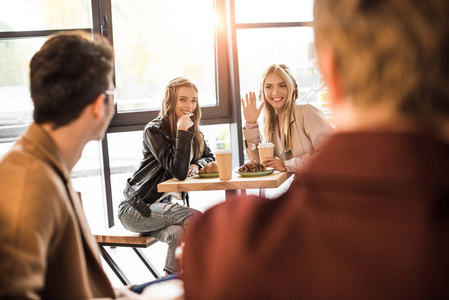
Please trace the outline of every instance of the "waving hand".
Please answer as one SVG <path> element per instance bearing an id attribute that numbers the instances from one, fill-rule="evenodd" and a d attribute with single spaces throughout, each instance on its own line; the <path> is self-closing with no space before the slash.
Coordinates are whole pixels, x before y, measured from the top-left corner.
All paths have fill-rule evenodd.
<path id="1" fill-rule="evenodd" d="M 250 92 L 250 93 L 245 95 L 245 99 L 241 98 L 243 113 L 246 123 L 256 123 L 259 116 L 264 105 L 264 103 L 262 103 L 257 109 L 256 97 L 254 92 Z"/>

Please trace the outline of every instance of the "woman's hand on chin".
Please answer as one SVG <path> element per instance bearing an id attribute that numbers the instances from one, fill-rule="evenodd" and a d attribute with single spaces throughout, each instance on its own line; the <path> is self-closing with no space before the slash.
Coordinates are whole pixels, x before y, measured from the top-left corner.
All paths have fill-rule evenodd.
<path id="1" fill-rule="evenodd" d="M 183 130 L 187 131 L 190 127 L 192 127 L 194 123 L 193 122 L 191 119 L 191 116 L 193 116 L 193 114 L 186 114 L 182 116 L 178 119 L 177 125 L 177 129 L 179 130 Z"/>

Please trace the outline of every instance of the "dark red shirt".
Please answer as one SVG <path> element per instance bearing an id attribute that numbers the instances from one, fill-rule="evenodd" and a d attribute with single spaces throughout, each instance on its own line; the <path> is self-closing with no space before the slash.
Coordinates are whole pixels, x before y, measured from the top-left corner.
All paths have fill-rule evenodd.
<path id="1" fill-rule="evenodd" d="M 308 168 L 295 179 L 287 193 L 272 201 L 252 196 L 232 199 L 209 210 L 193 225 L 187 238 L 183 257 L 186 300 L 251 299 L 438 299 L 449 298 L 449 195 L 449 144 L 421 136 L 393 133 L 338 133 L 310 164 Z"/>

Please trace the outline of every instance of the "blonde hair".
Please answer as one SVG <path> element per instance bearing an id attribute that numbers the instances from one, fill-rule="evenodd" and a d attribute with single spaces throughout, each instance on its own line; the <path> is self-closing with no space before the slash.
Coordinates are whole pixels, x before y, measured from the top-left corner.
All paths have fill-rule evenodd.
<path id="1" fill-rule="evenodd" d="M 259 99 L 265 103 L 262 114 L 263 118 L 262 126 L 262 134 L 265 140 L 269 142 L 272 142 L 277 119 L 275 110 L 268 102 L 265 96 L 264 89 L 265 81 L 267 76 L 273 73 L 278 74 L 283 79 L 287 86 L 288 96 L 284 108 L 284 117 L 282 121 L 282 129 L 281 136 L 284 136 L 285 143 L 283 144 L 284 151 L 290 151 L 292 148 L 292 143 L 290 123 L 293 110 L 295 106 L 295 102 L 298 97 L 298 86 L 296 81 L 290 72 L 288 67 L 283 64 L 274 64 L 269 66 L 263 74 L 260 86 L 260 90 Z"/>
<path id="2" fill-rule="evenodd" d="M 170 81 L 167 86 L 165 92 L 165 96 L 162 104 L 162 108 L 158 115 L 166 119 L 169 123 L 172 137 L 175 139 L 177 134 L 177 118 L 175 112 L 176 102 L 177 104 L 178 91 L 180 87 L 193 87 L 198 94 L 198 90 L 196 86 L 186 78 L 179 77 Z M 196 160 L 202 157 L 204 150 L 204 137 L 199 128 L 199 124 L 201 117 L 201 112 L 200 107 L 198 101 L 196 107 L 191 118 L 194 124 L 187 130 L 194 133 L 194 156 Z"/>
<path id="3" fill-rule="evenodd" d="M 343 79 L 345 92 L 352 100 L 354 105 L 367 107 L 387 102 L 416 123 L 435 126 L 439 120 L 449 117 L 449 90 L 446 86 L 449 81 L 449 2 L 445 0 L 384 0 L 380 1 L 356 0 L 316 0 L 314 9 L 315 41 L 318 51 L 323 44 L 330 46 L 335 55 L 338 71 Z"/>

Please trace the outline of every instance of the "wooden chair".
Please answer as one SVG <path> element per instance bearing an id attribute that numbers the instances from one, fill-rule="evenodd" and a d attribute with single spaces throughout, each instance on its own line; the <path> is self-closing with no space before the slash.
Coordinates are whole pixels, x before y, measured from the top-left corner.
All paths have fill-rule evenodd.
<path id="1" fill-rule="evenodd" d="M 113 271 L 124 285 L 129 285 L 131 283 L 106 250 L 104 246 L 121 247 L 131 247 L 156 279 L 160 278 L 161 276 L 153 265 L 139 248 L 146 248 L 152 245 L 157 241 L 154 237 L 131 232 L 120 226 L 115 226 L 99 234 L 94 234 L 97 242 L 100 248 L 100 253 L 104 259 L 106 261 Z"/>

